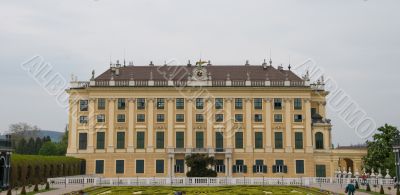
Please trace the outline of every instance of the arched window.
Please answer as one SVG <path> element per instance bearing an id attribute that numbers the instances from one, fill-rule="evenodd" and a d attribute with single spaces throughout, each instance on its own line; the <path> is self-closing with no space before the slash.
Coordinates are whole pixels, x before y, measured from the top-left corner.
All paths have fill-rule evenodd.
<path id="1" fill-rule="evenodd" d="M 318 149 L 324 149 L 323 133 L 319 132 L 318 131 L 315 135 L 315 148 Z"/>

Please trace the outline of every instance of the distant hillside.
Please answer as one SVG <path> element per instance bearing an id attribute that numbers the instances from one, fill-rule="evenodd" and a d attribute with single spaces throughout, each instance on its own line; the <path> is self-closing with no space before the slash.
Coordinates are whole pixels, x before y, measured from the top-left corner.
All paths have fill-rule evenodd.
<path id="1" fill-rule="evenodd" d="M 64 133 L 64 132 L 53 131 L 49 130 L 40 130 L 39 129 L 38 134 L 39 137 L 50 136 L 50 137 L 53 143 L 54 142 L 59 142 L 61 139 Z"/>

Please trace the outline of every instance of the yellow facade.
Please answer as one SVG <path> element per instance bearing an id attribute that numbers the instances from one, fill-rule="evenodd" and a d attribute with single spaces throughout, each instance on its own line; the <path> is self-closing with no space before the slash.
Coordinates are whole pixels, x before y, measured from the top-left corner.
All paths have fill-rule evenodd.
<path id="1" fill-rule="evenodd" d="M 218 173 L 218 176 L 249 177 L 296 177 L 333 176 L 341 159 L 352 159 L 352 169 L 361 170 L 361 157 L 365 154 L 365 150 L 340 150 L 332 148 L 331 133 L 331 124 L 326 118 L 326 91 L 307 85 L 307 81 L 301 86 L 288 85 L 274 86 L 255 86 L 245 84 L 241 86 L 213 86 L 213 84 L 202 86 L 179 86 L 167 83 L 163 86 L 156 86 L 150 78 L 146 86 L 135 86 L 134 82 L 120 81 L 112 79 L 105 84 L 94 80 L 68 89 L 70 96 L 69 127 L 69 141 L 67 155 L 86 159 L 86 173 L 101 175 L 105 177 L 160 177 L 185 176 L 185 174 L 175 170 L 176 160 L 183 160 L 185 156 L 195 153 L 203 153 L 213 156 L 225 165 L 225 170 Z M 253 166 L 261 160 L 267 171 L 254 171 Z M 138 132 L 144 132 L 144 148 L 138 146 Z M 178 141 L 182 143 L 182 138 L 177 139 L 177 132 L 183 132 L 183 148 L 177 148 Z M 104 144 L 98 145 L 98 132 L 104 132 Z M 238 147 L 236 142 L 241 142 L 236 132 L 243 135 L 243 147 Z M 320 114 L 322 120 L 313 120 L 311 112 Z M 204 104 L 202 109 L 196 107 L 198 99 L 202 99 Z M 138 109 L 138 103 L 145 99 L 144 109 Z M 103 168 L 96 168 L 96 160 L 101 165 L 98 161 L 103 161 Z M 164 160 L 159 164 L 159 174 L 156 170 L 156 160 Z M 281 114 L 282 122 L 275 121 L 276 114 Z M 157 108 L 162 98 L 164 102 L 164 109 Z M 144 165 L 138 169 L 137 160 L 143 160 Z M 183 109 L 179 108 L 182 102 L 176 103 L 178 98 L 183 98 Z M 99 115 L 105 115 L 104 123 L 98 120 Z M 221 133 L 223 141 L 216 139 L 217 132 Z M 199 123 L 197 115 L 203 115 L 204 121 Z M 203 132 L 203 139 L 196 137 L 197 132 Z M 184 117 L 183 121 L 177 121 L 177 114 Z M 139 114 L 145 118 L 143 122 L 138 121 Z M 156 137 L 163 131 L 162 141 Z M 119 173 L 117 169 L 117 161 L 122 162 L 123 159 L 123 165 L 119 164 Z M 216 120 L 222 113 L 223 118 L 221 122 Z M 240 164 L 247 165 L 247 172 L 243 166 L 232 166 Z M 125 101 L 125 108 L 119 108 L 123 101 Z M 283 160 L 284 169 L 277 161 Z M 160 114 L 163 114 L 164 121 L 157 121 L 161 118 Z M 279 139 L 277 132 L 281 132 L 282 140 Z M 242 102 L 242 108 L 238 107 L 240 98 Z M 281 108 L 274 104 L 281 101 Z M 216 102 L 223 107 L 217 109 Z M 163 147 L 157 147 L 157 143 L 162 143 Z M 235 119 L 241 115 L 242 121 Z M 184 165 L 184 173 L 189 169 Z M 262 121 L 255 121 L 258 116 Z M 164 166 L 162 172 L 160 166 Z M 203 144 L 198 144 L 201 140 Z"/>

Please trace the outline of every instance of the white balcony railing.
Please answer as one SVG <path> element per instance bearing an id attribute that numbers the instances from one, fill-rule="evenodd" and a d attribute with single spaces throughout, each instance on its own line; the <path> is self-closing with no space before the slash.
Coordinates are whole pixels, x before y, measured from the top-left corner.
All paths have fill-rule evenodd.
<path id="1" fill-rule="evenodd" d="M 181 186 L 212 186 L 235 185 L 280 185 L 303 186 L 308 186 L 314 184 L 345 184 L 351 181 L 361 183 L 368 183 L 371 185 L 376 185 L 391 186 L 395 184 L 394 179 L 374 178 L 369 178 L 365 180 L 358 178 L 346 178 L 324 177 L 308 177 L 288 178 L 278 177 L 274 178 L 262 177 L 215 177 L 211 178 L 205 177 L 131 177 L 107 178 L 99 177 L 77 176 L 69 176 L 71 177 L 48 178 L 48 182 L 51 184 L 60 184 L 64 185 L 73 184 L 89 184 L 101 186 L 164 186 L 168 185 Z"/>

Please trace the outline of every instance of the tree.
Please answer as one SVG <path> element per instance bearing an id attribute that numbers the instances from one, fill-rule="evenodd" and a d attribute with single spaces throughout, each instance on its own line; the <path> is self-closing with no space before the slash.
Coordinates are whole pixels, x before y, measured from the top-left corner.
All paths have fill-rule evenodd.
<path id="1" fill-rule="evenodd" d="M 28 138 L 28 139 L 32 137 L 37 137 L 37 136 L 39 129 L 40 128 L 35 125 L 33 126 L 24 122 L 18 122 L 20 123 L 11 124 L 9 127 L 9 131 L 10 131 L 12 136 L 11 139 L 14 140 L 18 140 L 22 138 L 23 137 Z"/>
<path id="2" fill-rule="evenodd" d="M 35 146 L 35 139 L 34 141 L 33 137 L 31 137 L 28 142 L 27 144 L 27 148 L 25 149 L 27 149 L 26 154 L 34 154 Z"/>
<path id="3" fill-rule="evenodd" d="M 25 139 L 26 138 L 21 138 L 23 139 L 20 139 L 16 147 L 16 148 L 15 152 L 19 154 L 24 154 L 24 152 L 26 152 L 27 143 Z"/>
<path id="4" fill-rule="evenodd" d="M 373 136 L 373 141 L 366 141 L 368 151 L 366 156 L 363 159 L 366 170 L 371 170 L 373 167 L 376 171 L 380 168 L 382 170 L 386 169 L 386 168 L 390 170 L 390 175 L 395 175 L 395 163 L 394 154 L 392 150 L 393 141 L 395 137 L 399 135 L 399 131 L 396 127 L 386 124 L 379 128 L 377 133 Z"/>
<path id="5" fill-rule="evenodd" d="M 190 171 L 186 173 L 187 177 L 216 177 L 217 173 L 213 170 L 208 168 L 211 164 L 211 166 L 215 165 L 215 161 L 214 158 L 203 154 L 193 154 L 191 155 L 186 157 L 185 160 L 188 167 L 190 167 Z"/>
<path id="6" fill-rule="evenodd" d="M 384 194 L 384 190 L 382 185 L 381 184 L 380 190 L 380 194 Z"/>
<path id="7" fill-rule="evenodd" d="M 40 150 L 39 151 L 39 155 L 45 155 L 49 156 L 58 155 L 57 145 L 55 143 L 51 142 L 45 142 L 42 146 Z"/>
<path id="8" fill-rule="evenodd" d="M 40 137 L 36 137 L 35 144 L 35 149 L 33 154 L 38 154 L 40 149 L 41 148 L 43 143 L 42 144 L 42 139 Z"/>

